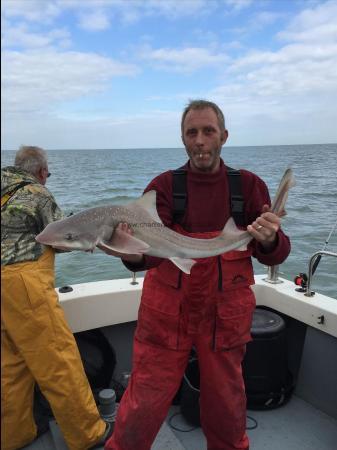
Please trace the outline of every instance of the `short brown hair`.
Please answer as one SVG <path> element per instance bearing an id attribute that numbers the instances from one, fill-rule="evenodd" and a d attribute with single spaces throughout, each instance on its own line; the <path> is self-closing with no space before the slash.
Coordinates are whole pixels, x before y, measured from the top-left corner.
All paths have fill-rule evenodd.
<path id="1" fill-rule="evenodd" d="M 216 113 L 220 130 L 223 131 L 226 129 L 225 126 L 225 120 L 224 115 L 220 108 L 214 103 L 210 101 L 198 99 L 199 100 L 192 100 L 188 103 L 183 112 L 181 122 L 181 131 L 183 135 L 183 129 L 184 121 L 188 112 L 191 110 L 202 110 L 208 108 L 210 108 Z"/>

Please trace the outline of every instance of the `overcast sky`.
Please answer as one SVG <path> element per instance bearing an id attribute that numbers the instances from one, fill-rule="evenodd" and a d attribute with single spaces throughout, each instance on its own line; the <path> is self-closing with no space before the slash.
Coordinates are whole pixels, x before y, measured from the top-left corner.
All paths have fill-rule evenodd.
<path id="1" fill-rule="evenodd" d="M 182 110 L 189 99 L 202 98 L 217 102 L 223 108 L 230 137 L 227 145 L 303 144 L 337 142 L 337 0 L 30 0 L 2 0 L 2 107 L 1 121 L 3 149 L 16 149 L 22 144 L 42 146 L 47 149 L 181 147 L 180 120 Z"/>

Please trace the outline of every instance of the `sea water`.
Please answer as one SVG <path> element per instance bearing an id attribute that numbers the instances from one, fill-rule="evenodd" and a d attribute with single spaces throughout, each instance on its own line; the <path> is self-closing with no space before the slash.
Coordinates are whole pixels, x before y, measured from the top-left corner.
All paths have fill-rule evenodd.
<path id="1" fill-rule="evenodd" d="M 244 168 L 257 174 L 266 182 L 273 197 L 286 167 L 292 167 L 296 178 L 296 185 L 290 192 L 286 206 L 287 216 L 283 218 L 282 227 L 291 240 L 292 246 L 291 254 L 280 268 L 281 276 L 291 280 L 300 272 L 307 272 L 309 259 L 314 252 L 321 250 L 337 218 L 337 144 L 304 145 L 245 147 L 223 147 L 222 156 L 226 164 L 235 168 Z M 141 196 L 144 189 L 155 176 L 164 171 L 180 167 L 187 160 L 184 148 L 156 148 L 158 149 L 48 150 L 49 170 L 52 175 L 48 180 L 47 185 L 65 214 L 76 213 L 87 208 L 112 204 L 124 204 Z M 118 259 L 97 250 L 92 253 L 74 252 L 56 255 L 56 285 L 61 286 L 87 282 L 131 277 L 130 273 Z M 337 258 L 323 257 L 314 276 L 312 289 L 337 299 Z M 1 167 L 13 164 L 15 151 L 3 151 Z M 337 251 L 337 230 L 332 236 L 326 250 Z M 266 273 L 266 267 L 254 261 L 255 274 Z"/>

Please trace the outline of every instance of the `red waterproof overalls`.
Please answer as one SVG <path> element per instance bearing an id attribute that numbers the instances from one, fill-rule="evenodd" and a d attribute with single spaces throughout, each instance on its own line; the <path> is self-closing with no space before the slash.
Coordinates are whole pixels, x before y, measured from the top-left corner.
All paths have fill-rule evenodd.
<path id="1" fill-rule="evenodd" d="M 159 267 L 148 271 L 145 278 L 133 350 L 133 369 L 129 384 L 119 408 L 114 434 L 104 448 L 111 450 L 149 450 L 167 414 L 173 398 L 179 388 L 193 345 L 197 351 L 200 371 L 200 410 L 202 427 L 207 439 L 208 450 L 218 450 L 249 449 L 249 443 L 245 432 L 246 418 L 246 401 L 241 369 L 241 364 L 245 351 L 245 344 L 251 339 L 250 332 L 253 311 L 255 307 L 255 297 L 250 287 L 254 282 L 250 250 L 244 251 L 232 251 L 218 257 L 199 259 L 188 275 L 183 274 L 167 259 Z M 212 238 L 220 233 L 186 233 L 178 225 L 174 228 L 183 234 L 199 238 Z"/>

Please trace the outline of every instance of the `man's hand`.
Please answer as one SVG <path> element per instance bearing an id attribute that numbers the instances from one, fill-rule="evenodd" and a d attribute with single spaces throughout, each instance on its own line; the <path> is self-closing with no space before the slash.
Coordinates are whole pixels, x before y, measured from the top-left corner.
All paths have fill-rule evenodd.
<path id="1" fill-rule="evenodd" d="M 122 259 L 126 262 L 128 262 L 134 264 L 140 264 L 143 259 L 143 255 L 137 254 L 127 254 L 116 251 L 103 246 L 97 245 L 97 247 L 107 254 L 110 255 L 121 258 Z M 123 232 L 132 235 L 132 231 L 130 227 L 129 227 L 127 223 L 120 223 L 117 227 L 116 229 L 118 229 Z"/>
<path id="2" fill-rule="evenodd" d="M 263 247 L 266 251 L 270 251 L 276 246 L 277 240 L 277 233 L 280 228 L 281 222 L 281 218 L 277 215 L 271 212 L 269 205 L 264 205 L 262 209 L 262 213 L 252 224 L 247 226 L 247 230 Z"/>

